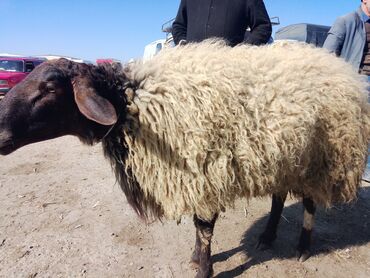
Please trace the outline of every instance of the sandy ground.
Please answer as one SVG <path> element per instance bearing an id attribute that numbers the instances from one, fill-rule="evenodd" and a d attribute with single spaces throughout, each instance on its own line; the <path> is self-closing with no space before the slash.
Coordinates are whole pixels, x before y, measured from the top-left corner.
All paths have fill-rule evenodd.
<path id="1" fill-rule="evenodd" d="M 130 208 L 114 179 L 110 167 L 103 157 L 100 144 L 92 148 L 84 146 L 75 138 L 65 137 L 28 146 L 8 156 L 0 158 L 0 277 L 193 277 L 195 273 L 189 262 L 194 242 L 194 230 L 191 218 L 186 218 L 178 225 L 172 221 L 147 225 L 141 222 Z M 213 256 L 215 277 L 370 277 L 370 187 L 365 184 L 356 203 L 327 210 L 319 210 L 317 214 L 312 257 L 304 263 L 296 262 L 295 251 L 301 225 L 302 206 L 294 200 L 287 201 L 274 249 L 267 251 L 256 251 L 254 247 L 258 236 L 262 232 L 270 207 L 270 199 L 253 200 L 247 205 L 240 201 L 234 210 L 229 210 L 222 215 L 216 226 L 213 244 Z"/>

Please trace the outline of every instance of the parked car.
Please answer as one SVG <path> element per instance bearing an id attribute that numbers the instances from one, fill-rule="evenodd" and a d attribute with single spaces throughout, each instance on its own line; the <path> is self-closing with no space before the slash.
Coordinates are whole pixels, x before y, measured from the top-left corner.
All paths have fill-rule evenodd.
<path id="1" fill-rule="evenodd" d="M 9 90 L 22 80 L 38 65 L 42 63 L 44 59 L 35 58 L 15 57 L 0 57 L 0 97 L 4 96 Z"/>
<path id="2" fill-rule="evenodd" d="M 117 59 L 111 58 L 98 58 L 100 59 L 96 59 L 96 64 L 98 65 L 106 63 L 111 64 L 121 64 L 121 61 Z"/>
<path id="3" fill-rule="evenodd" d="M 283 27 L 276 31 L 275 36 L 275 40 L 291 40 L 302 41 L 311 44 L 315 45 L 317 47 L 322 47 L 324 43 L 330 29 L 330 26 L 319 25 L 315 24 L 303 23 L 294 24 Z"/>
<path id="4" fill-rule="evenodd" d="M 150 43 L 149 44 L 145 46 L 143 57 L 143 62 L 145 62 L 151 59 L 161 51 L 162 49 L 175 46 L 174 40 L 172 34 L 172 25 L 175 20 L 175 18 L 174 18 L 162 24 L 162 30 L 166 35 L 165 39 L 159 39 Z M 270 18 L 272 26 L 280 25 L 280 21 L 279 17 L 275 16 Z M 249 30 L 251 29 L 247 29 L 245 35 L 246 37 L 250 34 Z M 273 38 L 271 37 L 269 41 L 269 43 L 273 43 Z"/>
<path id="5" fill-rule="evenodd" d="M 63 58 L 74 62 L 81 63 L 90 64 L 94 64 L 91 61 L 73 57 L 61 55 L 38 55 L 37 58 L 38 58 L 50 61 L 53 60 L 57 60 Z"/>

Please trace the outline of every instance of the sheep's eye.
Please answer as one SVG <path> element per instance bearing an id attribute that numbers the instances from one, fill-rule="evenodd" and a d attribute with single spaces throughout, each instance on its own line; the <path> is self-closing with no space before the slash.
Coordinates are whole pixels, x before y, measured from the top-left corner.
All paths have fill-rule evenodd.
<path id="1" fill-rule="evenodd" d="M 48 92 L 53 93 L 54 93 L 56 88 L 55 89 L 55 84 L 48 82 L 50 83 L 47 83 L 45 87 Z"/>

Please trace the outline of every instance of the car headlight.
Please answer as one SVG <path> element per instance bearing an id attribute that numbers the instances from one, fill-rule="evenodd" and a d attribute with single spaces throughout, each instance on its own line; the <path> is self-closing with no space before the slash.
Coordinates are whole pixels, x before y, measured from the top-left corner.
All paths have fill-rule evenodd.
<path id="1" fill-rule="evenodd" d="M 0 80 L 0 85 L 8 85 L 8 84 L 7 80 Z"/>

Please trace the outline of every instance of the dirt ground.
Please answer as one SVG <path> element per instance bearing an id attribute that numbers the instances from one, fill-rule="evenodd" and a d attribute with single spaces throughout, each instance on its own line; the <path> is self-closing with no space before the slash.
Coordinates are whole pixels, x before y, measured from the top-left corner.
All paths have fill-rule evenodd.
<path id="1" fill-rule="evenodd" d="M 173 221 L 153 223 L 149 226 L 141 222 L 130 208 L 114 179 L 110 167 L 103 157 L 100 144 L 94 147 L 82 146 L 78 140 L 72 137 L 64 137 L 58 139 L 28 146 L 0 159 L 0 277 L 192 277 L 196 274 L 189 262 L 194 243 L 194 230 L 191 218 L 184 218 L 179 226 Z M 249 204 L 240 201 L 234 210 L 230 209 L 222 215 L 216 225 L 213 247 L 214 277 L 370 277 L 370 185 L 364 184 L 356 203 L 327 210 L 319 210 L 317 214 L 313 246 L 314 254 L 308 261 L 301 263 L 295 260 L 295 250 L 301 226 L 302 206 L 294 200 L 287 200 L 274 249 L 267 251 L 256 251 L 254 247 L 267 219 L 270 203 L 269 199 L 252 200 Z"/>

